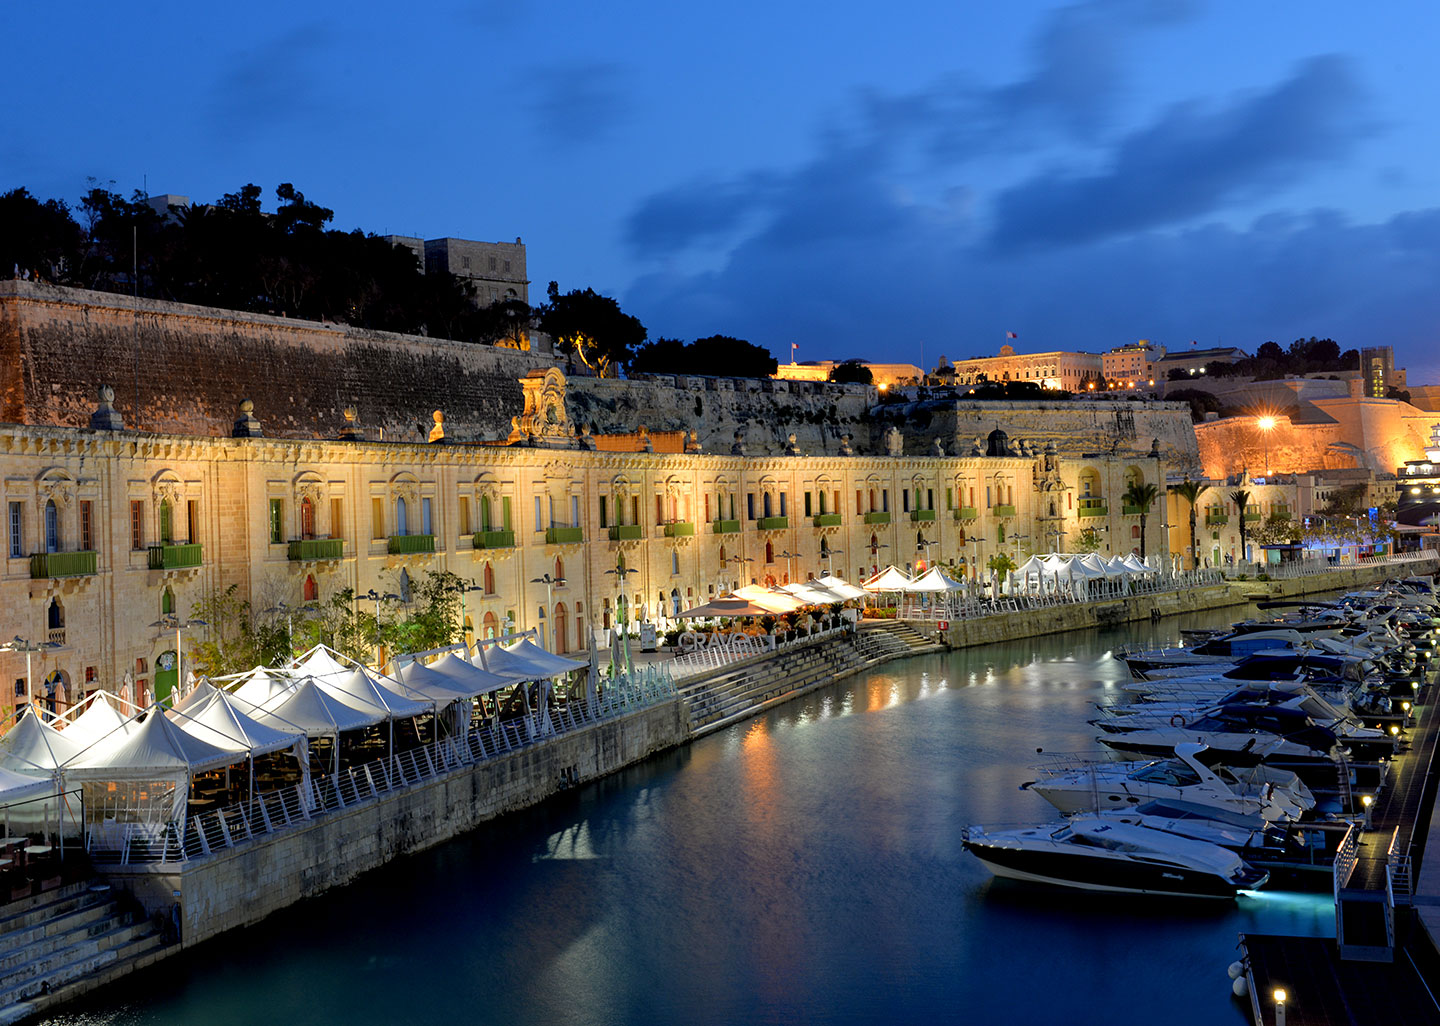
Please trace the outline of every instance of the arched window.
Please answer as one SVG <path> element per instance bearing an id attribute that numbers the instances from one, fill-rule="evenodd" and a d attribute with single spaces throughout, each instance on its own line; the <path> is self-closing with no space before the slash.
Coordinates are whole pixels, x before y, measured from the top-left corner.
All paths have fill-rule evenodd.
<path id="1" fill-rule="evenodd" d="M 680 571 L 678 555 L 678 551 L 672 550 L 672 575 L 678 575 Z"/>
<path id="2" fill-rule="evenodd" d="M 493 568 L 490 562 L 485 562 L 483 569 L 483 589 L 485 594 L 492 595 L 495 593 L 495 582 Z"/>
<path id="3" fill-rule="evenodd" d="M 767 540 L 765 547 L 765 561 L 766 565 L 774 563 L 774 555 L 773 544 Z"/>
<path id="4" fill-rule="evenodd" d="M 568 651 L 567 626 L 566 616 L 567 612 L 564 602 L 555 604 L 553 627 L 554 635 L 554 651 L 558 654 L 562 654 Z"/>
<path id="5" fill-rule="evenodd" d="M 481 530 L 488 531 L 492 529 L 490 500 L 488 495 L 481 495 L 480 500 L 480 524 Z"/>
<path id="6" fill-rule="evenodd" d="M 719 562 L 722 570 L 728 561 L 727 551 L 725 546 L 721 544 L 719 551 Z"/>
<path id="7" fill-rule="evenodd" d="M 554 579 L 557 584 L 565 579 L 563 559 L 557 557 L 555 561 L 554 572 Z"/>
<path id="8" fill-rule="evenodd" d="M 767 518 L 772 517 L 772 503 L 771 494 L 767 491 L 762 494 L 762 502 L 763 516 Z"/>
<path id="9" fill-rule="evenodd" d="M 313 539 L 315 535 L 315 513 L 314 504 L 308 496 L 302 499 L 300 506 L 301 534 L 303 539 Z"/>
<path id="10" fill-rule="evenodd" d="M 609 629 L 611 625 L 611 611 L 609 598 L 602 599 L 602 629 Z"/>
<path id="11" fill-rule="evenodd" d="M 474 632 L 472 618 L 468 615 L 464 617 L 463 626 L 463 637 L 467 645 L 473 643 Z"/>
<path id="12" fill-rule="evenodd" d="M 670 598 L 671 598 L 672 616 L 678 618 L 682 610 L 682 605 L 681 596 L 677 588 L 672 588 Z"/>
<path id="13" fill-rule="evenodd" d="M 159 517 L 160 539 L 162 544 L 171 544 L 173 537 L 173 519 L 171 506 L 168 500 L 162 500 L 159 506 Z"/>
<path id="14" fill-rule="evenodd" d="M 65 625 L 64 610 L 57 598 L 52 598 L 47 608 L 47 625 L 50 630 L 62 629 Z"/>
<path id="15" fill-rule="evenodd" d="M 167 587 L 162 591 L 161 604 L 161 615 L 169 615 L 174 613 L 174 598 L 172 590 Z"/>
<path id="16" fill-rule="evenodd" d="M 313 575 L 307 575 L 303 588 L 303 600 L 307 602 L 318 601 L 318 587 Z"/>
<path id="17" fill-rule="evenodd" d="M 485 614 L 482 620 L 483 638 L 490 639 L 497 637 L 498 633 L 498 620 L 493 611 Z"/>
<path id="18" fill-rule="evenodd" d="M 395 506 L 396 512 L 396 533 L 403 536 L 408 534 L 408 522 L 407 507 L 404 498 L 397 498 Z"/>
<path id="19" fill-rule="evenodd" d="M 45 549 L 46 553 L 55 553 L 60 551 L 59 524 L 58 510 L 52 498 L 46 502 L 44 513 Z"/>

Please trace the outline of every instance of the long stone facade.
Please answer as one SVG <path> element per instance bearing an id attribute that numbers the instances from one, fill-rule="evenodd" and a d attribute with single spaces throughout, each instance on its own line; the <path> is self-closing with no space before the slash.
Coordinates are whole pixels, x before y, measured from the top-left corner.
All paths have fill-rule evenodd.
<path id="1" fill-rule="evenodd" d="M 1130 481 L 1164 486 L 1162 461 L 1152 456 L 1066 458 L 1051 452 L 1017 456 L 999 436 L 992 456 L 814 456 L 621 452 L 552 447 L 574 436 L 560 401 L 527 412 L 535 445 L 496 445 L 193 435 L 47 426 L 0 426 L 0 466 L 5 484 L 7 557 L 0 592 L 0 636 L 63 643 L 64 649 L 32 656 L 32 678 L 61 680 L 70 699 L 100 687 L 116 690 L 127 674 L 149 689 L 173 666 L 175 638 L 152 625 L 167 611 L 186 618 L 203 598 L 232 586 L 257 609 L 327 600 L 340 590 L 400 594 L 402 574 L 414 581 L 427 570 L 449 570 L 477 587 L 464 611 L 476 635 L 539 627 L 554 651 L 584 649 L 591 629 L 609 627 L 623 602 L 628 617 L 658 620 L 742 583 L 784 582 L 830 571 L 858 579 L 889 563 L 952 562 L 975 574 L 1002 551 L 1020 563 L 1030 552 L 1072 549 L 1085 528 L 1097 529 L 1103 554 L 1141 550 L 1140 516 L 1119 499 Z M 1167 551 L 1160 503 L 1148 515 L 1143 547 L 1152 555 Z M 0 652 L 0 675 L 24 682 L 25 655 Z M 564 377 L 553 369 L 526 382 L 563 396 Z M 622 594 L 614 572 L 622 559 L 627 570 Z"/>

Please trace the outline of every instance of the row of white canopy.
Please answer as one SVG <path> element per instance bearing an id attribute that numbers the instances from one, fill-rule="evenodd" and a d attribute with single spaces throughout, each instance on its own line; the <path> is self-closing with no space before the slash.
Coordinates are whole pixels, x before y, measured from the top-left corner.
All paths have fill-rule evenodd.
<path id="1" fill-rule="evenodd" d="M 1052 554 L 1044 556 L 1033 556 L 1014 572 L 1018 575 L 1036 575 L 1057 577 L 1063 579 L 1088 579 L 1115 578 L 1156 573 L 1159 569 L 1149 565 L 1134 554 L 1116 555 L 1107 558 L 1094 553 L 1082 554 Z"/>
<path id="2" fill-rule="evenodd" d="M 526 681 L 549 678 L 588 665 L 548 653 L 527 638 L 510 645 L 493 645 L 482 656 L 483 668 L 450 652 L 429 666 L 411 662 L 391 678 L 356 665 L 345 665 L 321 645 L 285 668 L 258 668 L 220 683 L 237 685 L 232 691 L 203 682 L 173 710 L 153 709 L 145 716 L 108 692 L 95 692 L 58 728 L 31 709 L 0 739 L 0 805 L 54 792 L 54 778 L 62 773 L 67 781 L 161 779 L 182 779 L 276 751 L 293 749 L 304 766 L 307 740 L 427 713 Z"/>
<path id="3" fill-rule="evenodd" d="M 702 605 L 680 612 L 679 618 L 696 618 L 789 613 L 806 606 L 827 605 L 868 597 L 868 592 L 832 575 L 774 587 L 755 585 L 745 586 Z"/>

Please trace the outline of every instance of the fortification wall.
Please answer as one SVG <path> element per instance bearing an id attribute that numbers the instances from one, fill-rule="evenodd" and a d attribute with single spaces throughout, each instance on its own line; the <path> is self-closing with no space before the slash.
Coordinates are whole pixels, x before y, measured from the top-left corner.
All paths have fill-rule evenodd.
<path id="1" fill-rule="evenodd" d="M 987 435 L 997 427 L 1006 432 L 1012 444 L 1022 440 L 1039 450 L 1052 441 L 1061 455 L 1076 456 L 1088 452 L 1148 453 L 1156 440 L 1168 469 L 1193 471 L 1200 468 L 1200 456 L 1187 403 L 1151 401 L 932 401 L 884 404 L 872 410 L 873 447 L 881 451 L 880 436 L 892 423 L 901 429 L 905 455 L 928 454 L 937 438 L 950 455 L 967 455 L 978 440 L 983 453 Z"/>
<path id="2" fill-rule="evenodd" d="M 334 437 L 343 423 L 343 408 L 356 405 L 365 438 L 426 441 L 434 408 L 445 410 L 447 437 L 458 441 L 504 437 L 522 404 L 518 379 L 531 369 L 551 365 L 551 357 L 507 349 L 410 336 L 15 281 L 0 282 L 0 416 L 11 423 L 87 426 L 99 384 L 114 385 L 117 406 L 130 429 L 214 436 L 230 434 L 239 399 L 250 397 L 266 434 L 275 437 Z"/>

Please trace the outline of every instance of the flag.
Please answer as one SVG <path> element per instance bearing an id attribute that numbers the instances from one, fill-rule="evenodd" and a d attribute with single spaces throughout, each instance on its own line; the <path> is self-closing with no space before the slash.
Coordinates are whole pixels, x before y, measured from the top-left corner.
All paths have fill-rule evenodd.
<path id="1" fill-rule="evenodd" d="M 1012 331 L 1007 331 L 1006 337 L 1010 339 L 1018 339 L 1018 334 Z"/>
<path id="2" fill-rule="evenodd" d="M 1197 346 L 1197 342 L 1193 339 L 1191 343 L 1192 348 L 1194 348 Z"/>

